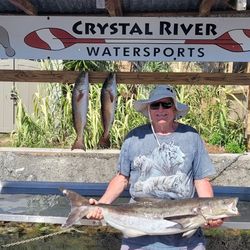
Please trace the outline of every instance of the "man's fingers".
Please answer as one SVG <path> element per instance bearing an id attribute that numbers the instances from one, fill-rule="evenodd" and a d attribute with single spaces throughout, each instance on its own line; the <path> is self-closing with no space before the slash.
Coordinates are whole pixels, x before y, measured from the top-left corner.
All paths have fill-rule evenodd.
<path id="1" fill-rule="evenodd" d="M 89 201 L 90 204 L 93 205 L 97 205 L 98 203 L 98 201 L 92 198 L 90 198 Z"/>
<path id="2" fill-rule="evenodd" d="M 94 219 L 99 220 L 103 219 L 102 210 L 99 208 L 97 207 L 95 208 L 88 213 L 86 217 L 88 218 L 86 219 Z"/>
<path id="3" fill-rule="evenodd" d="M 213 228 L 221 226 L 223 223 L 224 222 L 223 219 L 218 219 L 216 220 L 210 220 L 203 226 L 206 228 Z"/>
<path id="4" fill-rule="evenodd" d="M 91 209 L 91 210 L 86 216 L 87 219 L 94 219 L 99 220 L 103 219 L 102 210 L 98 207 L 93 207 L 93 209 Z M 98 201 L 92 198 L 89 199 L 89 204 L 92 205 L 98 205 Z"/>

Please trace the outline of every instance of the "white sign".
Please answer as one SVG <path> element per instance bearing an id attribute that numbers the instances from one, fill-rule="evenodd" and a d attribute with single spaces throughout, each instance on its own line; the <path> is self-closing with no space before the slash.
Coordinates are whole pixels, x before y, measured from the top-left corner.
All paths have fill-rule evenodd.
<path id="1" fill-rule="evenodd" d="M 152 61 L 235 61 L 246 62 L 250 61 L 250 18 L 168 18 L 146 17 L 98 17 L 32 16 L 0 16 L 0 58 L 7 58 L 34 59 L 43 59 L 48 58 L 52 59 L 103 60 Z"/>

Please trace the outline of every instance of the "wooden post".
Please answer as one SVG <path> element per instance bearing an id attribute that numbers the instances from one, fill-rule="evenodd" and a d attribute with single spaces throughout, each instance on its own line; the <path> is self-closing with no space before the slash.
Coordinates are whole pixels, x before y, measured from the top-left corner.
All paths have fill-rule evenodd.
<path id="1" fill-rule="evenodd" d="M 250 84 L 248 88 L 248 92 L 247 99 L 248 99 L 247 104 L 247 118 L 246 129 L 247 147 L 247 151 L 250 152 Z"/>
<path id="2" fill-rule="evenodd" d="M 250 83 L 245 87 L 247 87 L 246 91 L 247 91 L 247 101 L 246 105 L 247 105 L 246 115 L 244 127 L 245 127 L 245 134 L 247 151 L 250 152 Z M 250 63 L 246 62 L 236 62 L 234 63 L 233 64 L 233 73 L 237 73 L 241 74 L 248 73 L 250 72 Z"/>
<path id="3" fill-rule="evenodd" d="M 250 84 L 248 87 L 247 103 L 247 118 L 246 129 L 247 147 L 247 151 L 250 152 Z M 249 73 L 250 71 L 250 63 L 248 63 L 247 66 L 246 73 Z"/>

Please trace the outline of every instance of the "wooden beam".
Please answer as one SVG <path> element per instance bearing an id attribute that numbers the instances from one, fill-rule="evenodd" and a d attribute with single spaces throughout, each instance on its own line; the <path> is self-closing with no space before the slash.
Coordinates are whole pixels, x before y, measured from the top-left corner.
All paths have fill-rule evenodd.
<path id="1" fill-rule="evenodd" d="M 168 12 L 164 11 L 166 12 L 146 12 L 142 13 L 138 12 L 123 13 L 123 16 L 131 16 L 150 17 L 197 17 L 199 16 L 199 12 Z M 214 11 L 210 12 L 209 17 L 249 17 L 250 15 L 250 10 L 242 11 L 229 10 L 227 11 Z"/>
<path id="2" fill-rule="evenodd" d="M 138 12 L 128 12 L 130 13 L 123 12 L 121 16 L 128 17 L 138 17 L 136 16 L 143 17 L 198 17 L 199 13 L 198 11 L 196 12 L 148 12 L 144 13 Z M 215 11 L 211 12 L 209 17 L 250 17 L 250 10 L 245 10 L 247 11 Z M 102 13 L 97 15 L 95 14 L 84 14 L 84 17 L 91 17 L 95 16 L 104 17 L 111 16 L 107 13 Z M 77 14 L 77 13 L 73 15 L 76 16 L 80 17 L 79 16 L 83 17 L 83 15 L 81 14 Z M 10 1 L 12 0 L 8 0 Z"/>
<path id="3" fill-rule="evenodd" d="M 215 0 L 202 0 L 201 4 L 200 2 L 199 11 L 199 16 L 201 17 L 205 17 L 210 16 L 211 9 L 215 3 Z"/>
<path id="4" fill-rule="evenodd" d="M 250 73 L 181 73 L 177 73 L 169 72 L 171 73 L 155 72 L 117 72 L 117 83 L 132 84 L 171 84 L 176 85 L 180 84 L 187 85 L 195 85 L 193 84 L 202 85 L 249 85 L 250 79 Z M 70 83 L 74 83 L 79 73 L 78 71 L 57 71 L 35 70 L 0 70 L 1 79 L 0 80 L 2 82 L 6 81 L 25 82 L 47 82 Z M 101 83 L 108 76 L 109 72 L 89 72 L 89 81 L 92 83 Z"/>
<path id="5" fill-rule="evenodd" d="M 110 16 L 123 16 L 123 14 L 121 0 L 105 0 L 105 5 L 108 12 Z"/>
<path id="6" fill-rule="evenodd" d="M 28 0 L 9 0 L 9 2 L 16 6 L 18 8 L 24 11 L 26 14 L 31 15 L 37 15 L 37 10 L 32 3 Z"/>
<path id="7" fill-rule="evenodd" d="M 247 118 L 247 127 L 246 131 L 248 140 L 248 149 L 250 152 L 250 86 L 249 84 L 248 91 L 248 95 L 247 110 L 248 110 L 247 113 L 248 111 Z"/>

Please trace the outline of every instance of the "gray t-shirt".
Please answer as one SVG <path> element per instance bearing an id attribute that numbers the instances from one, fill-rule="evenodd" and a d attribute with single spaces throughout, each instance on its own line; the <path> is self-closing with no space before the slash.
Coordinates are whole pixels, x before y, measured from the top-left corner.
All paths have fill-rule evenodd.
<path id="1" fill-rule="evenodd" d="M 152 132 L 151 125 L 147 124 L 133 129 L 127 136 L 122 146 L 117 169 L 121 174 L 130 177 L 130 193 L 132 198 L 141 197 L 151 197 L 177 199 L 190 198 L 194 196 L 195 191 L 194 180 L 198 180 L 215 174 L 215 170 L 206 150 L 203 142 L 196 130 L 190 126 L 179 123 L 176 131 L 168 135 L 156 135 L 158 139 L 159 143 Z M 203 249 L 204 240 L 199 229 L 191 238 L 182 237 L 182 235 L 160 236 L 146 236 L 123 239 L 122 249 L 144 249 L 144 246 L 150 247 L 146 249 L 181 249 L 186 249 L 189 247 L 194 248 L 199 245 L 198 249 Z"/>
<path id="2" fill-rule="evenodd" d="M 176 131 L 168 135 L 156 135 L 160 144 L 159 145 L 152 131 L 150 124 L 143 125 L 132 130 L 127 136 L 122 146 L 118 166 L 118 171 L 122 174 L 130 177 L 130 193 L 132 197 L 152 197 L 178 199 L 193 197 L 195 192 L 194 181 L 215 174 L 214 167 L 205 148 L 202 140 L 196 130 L 190 126 L 179 123 Z"/>
<path id="3" fill-rule="evenodd" d="M 176 131 L 168 135 L 156 135 L 161 146 L 159 146 L 151 128 L 150 124 L 143 125 L 132 130 L 127 136 L 122 146 L 118 166 L 118 171 L 122 174 L 130 177 L 130 192 L 132 197 L 152 197 L 177 199 L 184 198 L 189 198 L 194 196 L 194 180 L 198 180 L 211 175 L 215 174 L 214 167 L 205 148 L 202 140 L 196 130 L 190 126 L 179 123 Z"/>

